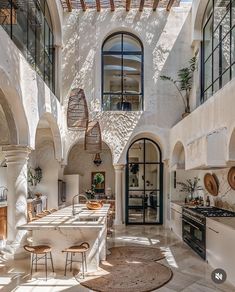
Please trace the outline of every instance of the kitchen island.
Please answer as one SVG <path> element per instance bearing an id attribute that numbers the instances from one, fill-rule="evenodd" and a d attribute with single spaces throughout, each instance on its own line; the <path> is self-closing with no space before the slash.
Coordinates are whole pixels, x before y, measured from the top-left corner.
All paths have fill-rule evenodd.
<path id="1" fill-rule="evenodd" d="M 52 253 L 55 269 L 64 269 L 65 261 L 65 254 L 61 251 L 70 246 L 78 244 L 82 242 L 89 242 L 90 248 L 87 253 L 87 261 L 88 271 L 94 271 L 98 269 L 100 260 L 106 260 L 106 246 L 107 224 L 107 216 L 110 205 L 105 203 L 102 208 L 98 210 L 88 210 L 85 204 L 75 204 L 76 215 L 72 215 L 72 206 L 61 209 L 51 214 L 37 220 L 21 226 L 18 229 L 31 231 L 32 238 L 33 242 L 32 245 L 47 244 L 52 247 Z"/>

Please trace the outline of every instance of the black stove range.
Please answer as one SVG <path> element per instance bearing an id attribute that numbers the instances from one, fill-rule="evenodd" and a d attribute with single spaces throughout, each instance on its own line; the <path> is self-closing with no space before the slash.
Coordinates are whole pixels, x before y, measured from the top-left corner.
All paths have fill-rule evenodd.
<path id="1" fill-rule="evenodd" d="M 230 211 L 222 209 L 215 207 L 196 207 L 192 209 L 195 212 L 201 214 L 206 217 L 235 217 L 235 212 Z"/>
<path id="2" fill-rule="evenodd" d="M 204 259 L 206 258 L 206 217 L 235 217 L 235 212 L 230 211 L 222 209 L 215 207 L 196 207 L 192 208 L 188 207 L 184 207 L 182 214 L 182 220 L 183 240 L 191 247 Z"/>

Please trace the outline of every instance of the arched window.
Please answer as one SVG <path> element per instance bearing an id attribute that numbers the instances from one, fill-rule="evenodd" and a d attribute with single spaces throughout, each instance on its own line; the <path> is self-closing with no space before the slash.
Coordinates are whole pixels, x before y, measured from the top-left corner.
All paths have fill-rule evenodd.
<path id="1" fill-rule="evenodd" d="M 235 76 L 235 53 L 234 49 L 235 35 L 235 2 L 232 0 L 209 0 L 204 16 L 203 23 L 203 43 L 202 58 L 203 62 L 202 73 L 202 101 L 206 100 L 221 88 Z"/>
<path id="2" fill-rule="evenodd" d="M 138 111 L 143 109 L 143 46 L 139 39 L 135 35 L 124 32 L 119 32 L 111 35 L 104 41 L 102 49 L 102 100 L 103 110 L 127 110 Z"/>

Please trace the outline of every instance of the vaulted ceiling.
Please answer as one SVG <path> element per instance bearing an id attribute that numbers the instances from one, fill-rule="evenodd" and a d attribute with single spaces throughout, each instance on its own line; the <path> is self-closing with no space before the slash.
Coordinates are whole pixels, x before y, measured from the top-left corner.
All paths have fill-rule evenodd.
<path id="1" fill-rule="evenodd" d="M 128 11 L 133 8 L 138 9 L 141 13 L 145 7 L 154 9 L 153 10 L 154 12 L 158 8 L 164 8 L 168 11 L 170 10 L 172 6 L 179 6 L 181 0 L 61 0 L 62 5 L 64 9 L 70 12 L 74 9 L 77 9 L 85 11 L 88 9 L 96 9 L 99 13 L 103 7 L 105 9 L 109 7 L 111 11 L 115 11 L 116 8 L 125 8 L 127 12 Z"/>

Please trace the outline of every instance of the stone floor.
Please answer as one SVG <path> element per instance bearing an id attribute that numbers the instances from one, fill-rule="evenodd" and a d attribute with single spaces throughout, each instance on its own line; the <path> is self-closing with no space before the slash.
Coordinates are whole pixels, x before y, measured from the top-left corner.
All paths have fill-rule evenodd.
<path id="1" fill-rule="evenodd" d="M 216 291 L 235 292 L 235 287 L 231 286 L 227 283 L 219 285 L 214 284 L 210 278 L 212 269 L 206 262 L 201 259 L 186 245 L 182 242 L 169 230 L 159 226 L 125 226 L 115 230 L 113 237 L 108 239 L 108 246 L 129 245 L 143 245 L 163 248 L 166 254 L 166 259 L 162 260 L 161 262 L 171 267 L 174 274 L 173 279 L 164 286 L 156 291 L 161 292 L 174 292 L 178 291 L 189 292 L 211 292 Z M 34 273 L 32 280 L 29 275 L 29 259 L 10 261 L 5 261 L 3 255 L 0 259 L 0 290 L 3 292 L 9 291 L 26 292 L 31 291 L 42 292 L 52 292 L 57 291 L 74 292 L 72 291 L 86 292 L 91 291 L 79 285 L 79 279 L 73 277 L 69 272 L 67 277 L 63 277 L 63 272 L 50 273 L 47 281 L 45 281 L 43 272 Z"/>

